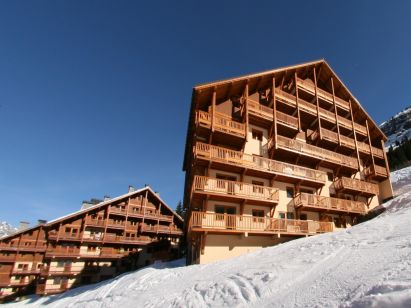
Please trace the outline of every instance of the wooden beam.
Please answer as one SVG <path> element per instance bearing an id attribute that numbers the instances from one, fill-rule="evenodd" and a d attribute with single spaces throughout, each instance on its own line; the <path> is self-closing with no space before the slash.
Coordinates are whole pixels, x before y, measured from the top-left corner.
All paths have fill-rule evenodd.
<path id="1" fill-rule="evenodd" d="M 366 125 L 368 138 L 369 144 L 370 153 L 373 167 L 373 170 L 375 170 L 375 163 L 372 151 L 372 146 L 369 130 L 368 119 L 366 119 Z"/>
<path id="2" fill-rule="evenodd" d="M 384 156 L 384 157 L 387 173 L 388 178 L 390 174 L 390 170 L 387 157 L 384 144 L 384 142 L 381 138 L 381 146 Z"/>
<path id="3" fill-rule="evenodd" d="M 275 78 L 274 76 L 272 80 L 273 106 L 273 120 L 274 118 L 273 125 L 273 130 L 274 136 L 271 136 L 271 138 L 274 137 L 274 149 L 277 149 L 277 116 L 276 118 L 277 113 L 277 109 L 275 92 L 276 82 Z"/>
<path id="4" fill-rule="evenodd" d="M 320 112 L 319 107 L 319 103 L 317 89 L 317 84 L 316 69 L 314 65 L 313 71 L 314 75 L 315 91 L 315 98 L 317 106 L 317 113 L 318 125 L 319 135 L 319 139 L 322 140 L 321 123 Z"/>
<path id="5" fill-rule="evenodd" d="M 353 112 L 352 107 L 352 103 L 350 98 L 349 101 L 349 106 L 351 118 L 352 129 L 354 136 L 355 148 L 357 156 L 358 164 L 358 171 L 360 171 L 361 167 L 360 161 L 360 157 L 359 153 L 358 146 L 355 129 L 354 120 Z"/>
<path id="6" fill-rule="evenodd" d="M 245 137 L 246 135 L 245 141 L 248 141 L 249 122 L 248 107 L 248 103 L 249 85 L 249 81 L 247 80 L 244 91 L 244 94 L 245 110 L 246 123 L 245 128 Z"/>
<path id="7" fill-rule="evenodd" d="M 334 86 L 333 77 L 331 77 L 331 84 L 332 90 L 333 102 L 335 117 L 337 129 L 338 137 L 338 144 L 341 145 L 340 130 L 339 126 L 338 115 L 336 103 L 335 98 L 335 91 Z"/>
<path id="8" fill-rule="evenodd" d="M 297 111 L 298 125 L 298 130 L 300 133 L 301 129 L 301 124 L 300 113 L 299 104 L 298 89 L 297 76 L 297 72 L 295 72 L 294 75 L 295 86 L 296 106 Z"/>
<path id="9" fill-rule="evenodd" d="M 211 126 L 211 131 L 214 132 L 215 118 L 216 101 L 216 90 L 214 87 L 212 97 L 212 106 L 211 104 L 212 109 Z"/>

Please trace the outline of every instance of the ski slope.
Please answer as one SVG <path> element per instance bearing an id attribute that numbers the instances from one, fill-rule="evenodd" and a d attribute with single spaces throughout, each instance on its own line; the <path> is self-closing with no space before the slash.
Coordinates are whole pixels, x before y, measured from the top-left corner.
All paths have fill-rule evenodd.
<path id="1" fill-rule="evenodd" d="M 177 262 L 165 264 L 169 268 L 150 267 L 97 284 L 78 288 L 61 295 L 40 298 L 36 297 L 8 306 L 13 307 L 35 307 L 46 305 L 54 307 L 232 307 L 411 307 L 411 168 L 407 168 L 393 174 L 394 187 L 402 194 L 385 204 L 387 211 L 375 219 L 339 232 L 300 239 L 224 261 L 206 265 L 182 266 Z"/>

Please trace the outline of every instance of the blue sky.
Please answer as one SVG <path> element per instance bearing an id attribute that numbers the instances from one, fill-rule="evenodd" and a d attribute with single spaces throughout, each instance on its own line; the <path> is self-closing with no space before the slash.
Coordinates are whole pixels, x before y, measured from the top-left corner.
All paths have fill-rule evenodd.
<path id="1" fill-rule="evenodd" d="M 313 60 L 325 58 L 373 118 L 380 123 L 411 103 L 411 93 L 408 89 L 411 61 L 410 17 L 411 1 L 398 1 L 394 7 L 387 1 L 302 1 L 285 2 L 265 1 L 140 1 L 0 1 L 0 219 L 16 224 L 21 220 L 51 219 L 79 209 L 82 200 L 107 195 L 114 197 L 126 192 L 129 184 L 139 187 L 148 184 L 161 195 L 170 206 L 174 207 L 183 195 L 184 175 L 181 171 L 192 86 L 196 84 Z"/>

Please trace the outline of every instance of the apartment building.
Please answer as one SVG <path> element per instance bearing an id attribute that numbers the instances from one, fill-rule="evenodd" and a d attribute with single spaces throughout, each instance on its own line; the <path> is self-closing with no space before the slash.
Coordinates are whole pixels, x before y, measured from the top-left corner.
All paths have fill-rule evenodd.
<path id="1" fill-rule="evenodd" d="M 159 260 L 168 260 L 179 256 L 179 241 L 183 234 L 183 221 L 149 186 L 135 191 L 131 190 L 127 194 L 92 205 L 71 214 L 0 239 L 0 297 L 4 299 L 35 292 L 40 295 L 59 293 L 79 285 L 96 282 L 113 277 L 121 273 L 147 265 Z"/>
<path id="2" fill-rule="evenodd" d="M 186 173 L 184 204 L 187 210 L 188 263 L 206 263 L 243 254 L 262 247 L 271 246 L 295 238 L 329 232 L 355 224 L 359 217 L 393 196 L 389 170 L 384 149 L 386 137 L 324 59 L 302 64 L 200 85 L 193 88 L 192 98 L 183 169 Z"/>

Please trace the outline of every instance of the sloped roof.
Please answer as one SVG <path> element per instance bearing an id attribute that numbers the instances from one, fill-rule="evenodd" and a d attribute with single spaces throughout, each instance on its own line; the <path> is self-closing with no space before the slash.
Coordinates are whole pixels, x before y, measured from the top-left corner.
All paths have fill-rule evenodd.
<path id="1" fill-rule="evenodd" d="M 76 217 L 86 213 L 100 208 L 112 203 L 138 194 L 142 192 L 146 191 L 150 192 L 153 197 L 157 198 L 157 200 L 161 202 L 163 206 L 165 206 L 168 210 L 172 212 L 173 215 L 183 223 L 183 219 L 161 199 L 159 195 L 152 190 L 150 186 L 145 187 L 135 191 L 124 194 L 115 198 L 113 198 L 92 206 L 86 209 L 81 210 L 59 217 L 48 222 L 46 224 L 38 225 L 25 229 L 4 237 L 0 239 L 0 241 L 5 239 L 10 238 L 41 227 L 49 227 L 64 220 Z"/>
<path id="2" fill-rule="evenodd" d="M 183 170 L 185 170 L 187 161 L 187 154 L 191 145 L 189 145 L 191 131 L 194 119 L 195 104 L 208 100 L 213 91 L 217 90 L 217 96 L 221 93 L 235 93 L 237 89 L 243 89 L 245 84 L 248 83 L 250 90 L 270 85 L 274 76 L 276 79 L 281 76 L 289 76 L 295 72 L 309 72 L 314 66 L 319 71 L 317 78 L 319 83 L 327 84 L 332 76 L 334 80 L 334 87 L 336 96 L 351 100 L 353 108 L 359 109 L 360 113 L 356 113 L 357 117 L 360 116 L 369 121 L 370 135 L 373 131 L 385 141 L 387 138 L 380 128 L 364 109 L 359 102 L 326 61 L 324 58 L 317 60 L 295 65 L 278 68 L 257 73 L 254 73 L 227 79 L 196 85 L 193 89 L 191 106 L 189 123 L 187 131 L 186 144 L 186 152 L 183 165 Z"/>

